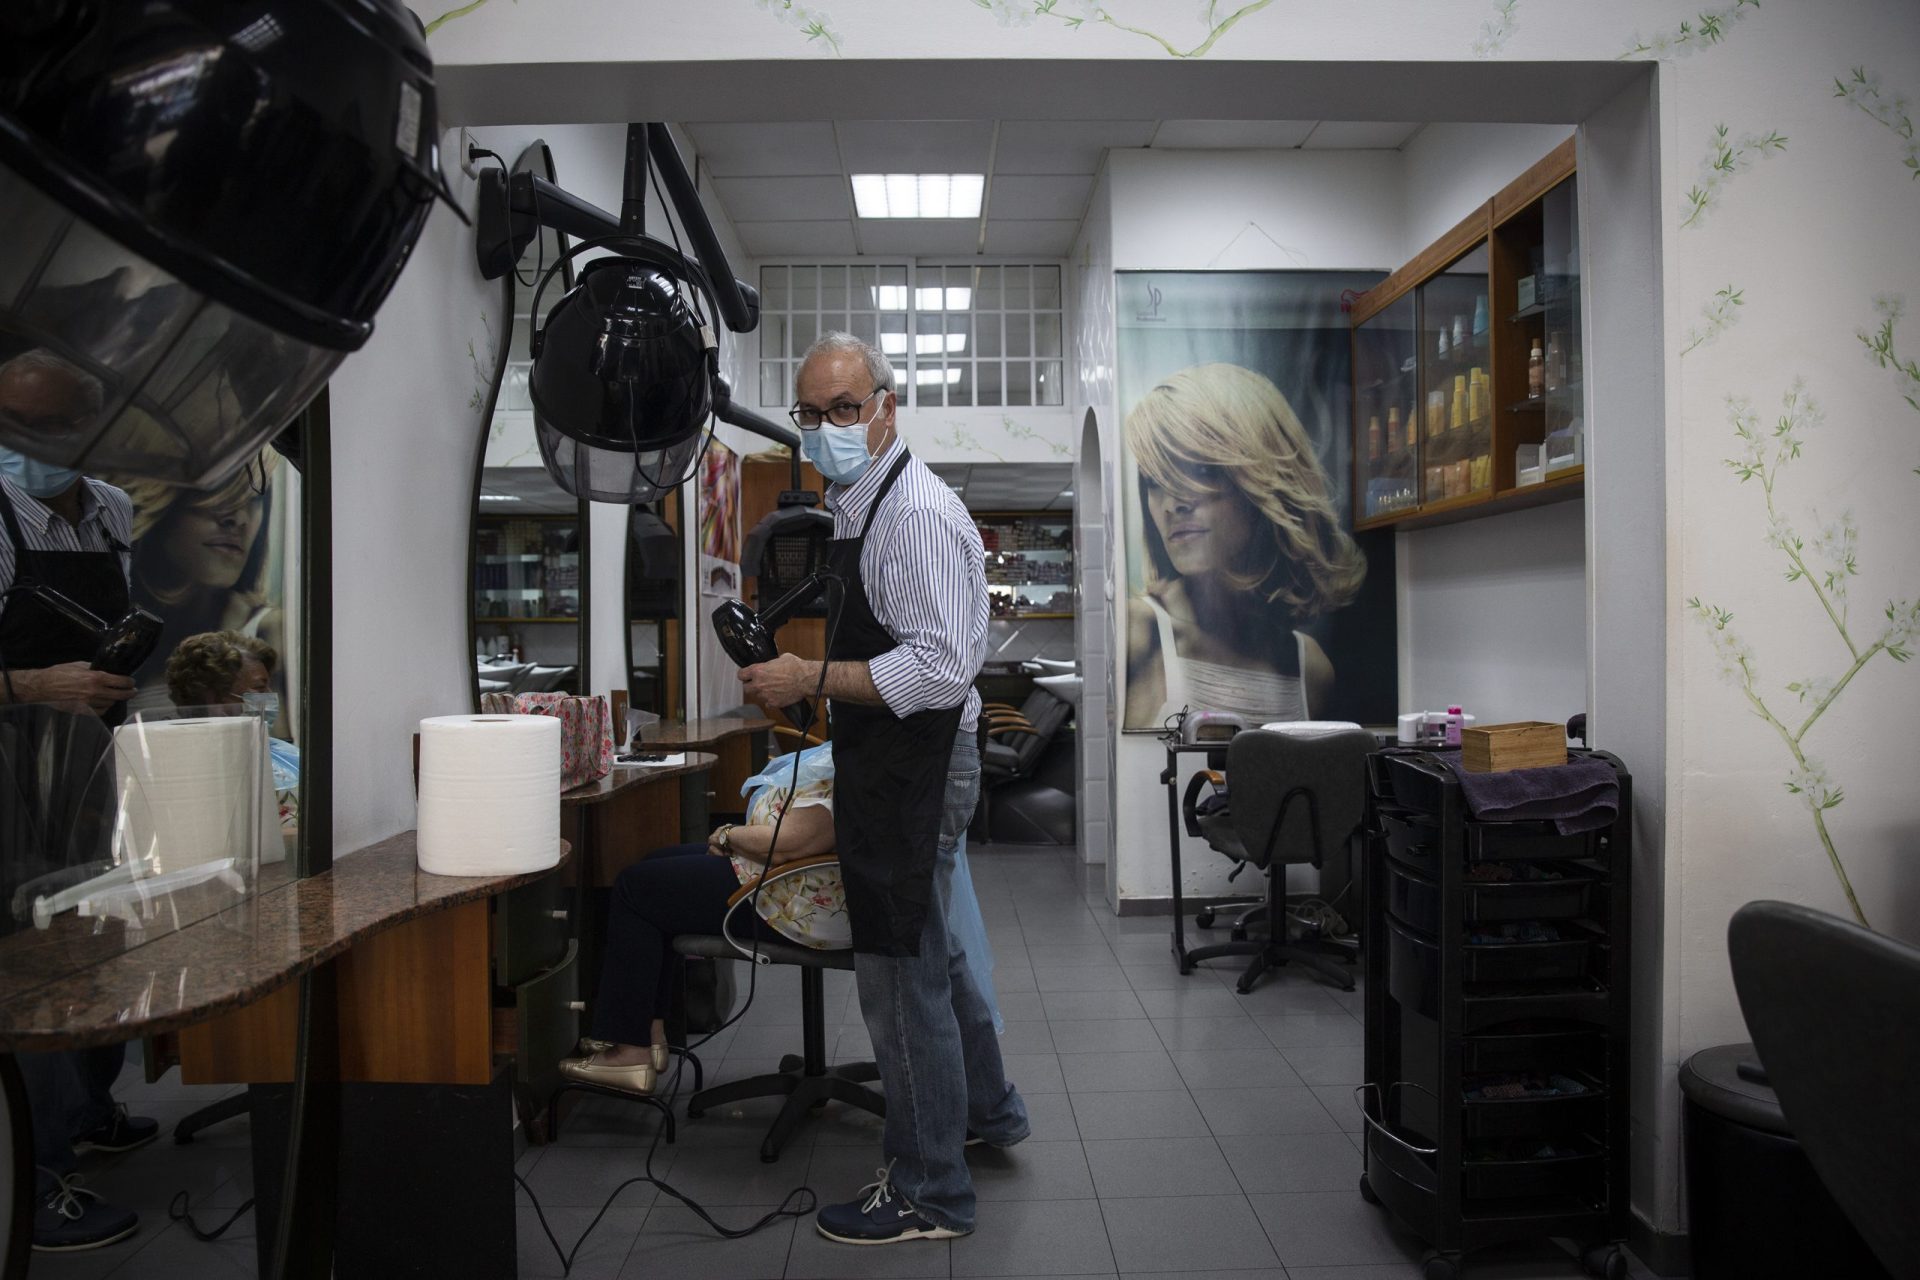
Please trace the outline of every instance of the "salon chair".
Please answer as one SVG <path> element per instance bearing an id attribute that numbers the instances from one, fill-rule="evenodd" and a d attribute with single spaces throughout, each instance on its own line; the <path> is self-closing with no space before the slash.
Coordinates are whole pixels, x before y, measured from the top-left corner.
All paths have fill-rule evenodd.
<path id="1" fill-rule="evenodd" d="M 1003 703 L 985 704 L 981 714 L 981 800 L 971 832 L 978 843 L 1004 839 L 1017 843 L 1072 844 L 1075 838 L 1076 820 L 1075 779 L 1071 756 L 1071 740 L 1063 736 L 1074 712 L 1071 704 L 1045 689 L 1036 687 L 1018 710 Z"/>
<path id="2" fill-rule="evenodd" d="M 1240 731 L 1225 747 L 1229 804 L 1202 812 L 1198 794 L 1211 778 L 1207 772 L 1196 773 L 1186 789 L 1182 808 L 1187 831 L 1241 866 L 1252 866 L 1266 875 L 1265 903 L 1236 920 L 1233 940 L 1188 950 L 1190 962 L 1237 955 L 1252 958 L 1235 986 L 1245 995 L 1266 970 L 1296 960 L 1348 991 L 1353 989 L 1351 948 L 1337 948 L 1339 964 L 1323 950 L 1288 940 L 1287 867 L 1304 864 L 1323 869 L 1330 853 L 1344 854 L 1364 815 L 1367 789 L 1366 758 L 1376 747 L 1374 736 L 1354 724 Z M 1251 936 L 1252 926 L 1265 923 L 1266 937 Z"/>
<path id="3" fill-rule="evenodd" d="M 697 1091 L 687 1104 L 688 1119 L 696 1119 L 714 1107 L 754 1098 L 782 1097 L 786 1100 L 763 1140 L 760 1149 L 762 1162 L 773 1163 L 808 1114 L 835 1100 L 884 1117 L 886 1106 L 883 1095 L 867 1085 L 878 1079 L 878 1067 L 872 1062 L 832 1065 L 827 1062 L 824 973 L 828 969 L 851 971 L 854 966 L 852 950 L 828 950 L 763 939 L 751 946 L 764 963 L 794 965 L 800 969 L 802 998 L 802 1054 L 783 1056 L 778 1071 Z M 678 955 L 740 960 L 746 958 L 731 939 L 718 935 L 684 935 L 676 939 L 673 946 Z M 833 863 L 833 857 L 801 859 L 772 870 L 762 880 L 763 887 L 784 877 Z M 730 904 L 740 903 L 753 889 L 743 885 Z"/>
<path id="4" fill-rule="evenodd" d="M 1904 1280 L 1920 1277 L 1920 1041 L 1920 949 L 1809 908 L 1773 901 L 1749 902 L 1734 914 L 1728 930 L 1729 958 L 1738 999 L 1766 1077 L 1798 1142 L 1833 1198 L 1889 1273 Z"/>

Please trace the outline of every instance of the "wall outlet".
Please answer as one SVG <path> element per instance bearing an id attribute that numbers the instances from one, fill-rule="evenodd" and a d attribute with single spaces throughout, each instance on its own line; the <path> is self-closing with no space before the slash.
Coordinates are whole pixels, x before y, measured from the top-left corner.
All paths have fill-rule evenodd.
<path id="1" fill-rule="evenodd" d="M 468 128 L 461 126 L 458 137 L 458 157 L 461 170 L 469 178 L 478 178 L 477 164 L 470 154 L 476 140 Z"/>

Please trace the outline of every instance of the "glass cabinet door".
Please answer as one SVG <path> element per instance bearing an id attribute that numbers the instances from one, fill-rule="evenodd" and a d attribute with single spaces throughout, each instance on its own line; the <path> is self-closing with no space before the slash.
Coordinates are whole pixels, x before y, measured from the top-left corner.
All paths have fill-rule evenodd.
<path id="1" fill-rule="evenodd" d="M 1544 303 L 1542 393 L 1544 404 L 1542 467 L 1547 478 L 1583 464 L 1585 426 L 1583 417 L 1580 247 L 1578 235 L 1575 180 L 1570 178 L 1552 189 L 1542 200 L 1542 272 L 1539 285 Z"/>
<path id="2" fill-rule="evenodd" d="M 1422 506 L 1475 496 L 1492 488 L 1492 343 L 1488 286 L 1489 252 L 1483 242 L 1419 287 L 1421 369 L 1420 436 L 1422 443 L 1419 493 Z"/>
<path id="3" fill-rule="evenodd" d="M 1354 450 L 1360 482 L 1354 499 L 1361 522 L 1408 511 L 1417 506 L 1419 477 L 1419 386 L 1415 295 L 1409 292 L 1354 328 L 1353 361 L 1355 385 Z"/>

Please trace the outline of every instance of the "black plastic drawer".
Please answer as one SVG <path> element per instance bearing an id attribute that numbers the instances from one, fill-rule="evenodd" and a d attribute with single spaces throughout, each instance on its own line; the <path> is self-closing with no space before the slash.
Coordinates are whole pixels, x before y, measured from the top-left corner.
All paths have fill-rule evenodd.
<path id="1" fill-rule="evenodd" d="M 573 893 L 556 873 L 521 885 L 495 897 L 493 909 L 494 943 L 494 981 L 497 986 L 513 987 L 559 964 L 567 952 L 575 928 L 571 908 Z"/>
<path id="2" fill-rule="evenodd" d="M 1568 875 L 1552 880 L 1518 880 L 1507 882 L 1469 882 L 1463 886 L 1464 920 L 1469 925 L 1530 921 L 1558 921 L 1582 918 L 1591 914 L 1592 894 L 1598 879 L 1591 875 Z M 1440 931 L 1441 887 L 1433 880 L 1414 871 L 1402 861 L 1387 860 L 1387 907 L 1399 920 L 1422 932 L 1436 937 Z"/>
<path id="3" fill-rule="evenodd" d="M 1520 1023 L 1462 1039 L 1461 1069 L 1464 1076 L 1506 1072 L 1555 1071 L 1571 1074 L 1590 1072 L 1599 1066 L 1604 1056 L 1605 1038 L 1593 1027 L 1577 1025 Z"/>
<path id="4" fill-rule="evenodd" d="M 1578 1072 L 1561 1072 L 1585 1086 L 1585 1092 L 1570 1095 L 1493 1099 L 1481 1099 L 1468 1096 L 1476 1081 L 1468 1076 L 1462 1080 L 1463 1136 L 1468 1140 L 1526 1137 L 1574 1136 L 1603 1130 L 1607 1097 L 1592 1077 Z"/>
<path id="5" fill-rule="evenodd" d="M 1413 932 L 1396 919 L 1389 918 L 1388 992 L 1394 1000 L 1424 1017 L 1437 1019 L 1440 982 L 1437 945 Z"/>
<path id="6" fill-rule="evenodd" d="M 1385 787 L 1396 805 L 1430 814 L 1437 814 L 1447 807 L 1447 798 L 1451 792 L 1455 808 L 1461 805 L 1457 780 L 1448 767 L 1429 753 L 1422 751 L 1384 752 L 1379 758 L 1385 761 L 1384 776 L 1377 785 Z"/>
<path id="7" fill-rule="evenodd" d="M 1430 936 L 1439 932 L 1441 890 L 1437 883 L 1412 871 L 1396 861 L 1388 860 L 1383 863 L 1387 871 L 1387 909 L 1399 921 Z"/>
<path id="8" fill-rule="evenodd" d="M 1499 861 L 1586 858 L 1599 856 L 1604 848 L 1604 830 L 1561 836 L 1552 822 L 1479 822 L 1470 820 L 1464 824 L 1467 854 L 1472 861 Z"/>
<path id="9" fill-rule="evenodd" d="M 1471 983 L 1552 983 L 1577 979 L 1587 974 L 1593 943 L 1592 937 L 1582 932 L 1577 936 L 1563 937 L 1559 940 L 1469 943 L 1462 948 L 1461 969 L 1463 981 Z"/>
<path id="10" fill-rule="evenodd" d="M 1579 1139 L 1541 1140 L 1513 1139 L 1469 1146 L 1461 1166 L 1462 1192 L 1468 1199 L 1514 1199 L 1551 1196 L 1592 1196 L 1600 1194 L 1606 1164 L 1600 1143 L 1584 1134 Z M 1518 1156 L 1512 1153 L 1530 1149 L 1551 1150 L 1554 1154 Z"/>
<path id="11" fill-rule="evenodd" d="M 1431 873 L 1437 872 L 1442 842 L 1440 828 L 1416 815 L 1399 810 L 1381 809 L 1376 812 L 1389 854 L 1403 862 Z"/>

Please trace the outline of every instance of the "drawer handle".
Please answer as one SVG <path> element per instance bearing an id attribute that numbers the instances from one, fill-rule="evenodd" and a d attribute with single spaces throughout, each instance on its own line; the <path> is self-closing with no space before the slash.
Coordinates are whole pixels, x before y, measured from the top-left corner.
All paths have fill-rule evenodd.
<path id="1" fill-rule="evenodd" d="M 577 1000 L 568 1002 L 566 1007 L 571 1011 L 576 1012 L 584 1012 L 586 1008 L 586 1004 L 584 1001 Z"/>
<path id="2" fill-rule="evenodd" d="M 553 909 L 549 912 L 550 918 L 558 921 L 565 921 L 570 918 L 568 909 Z"/>

